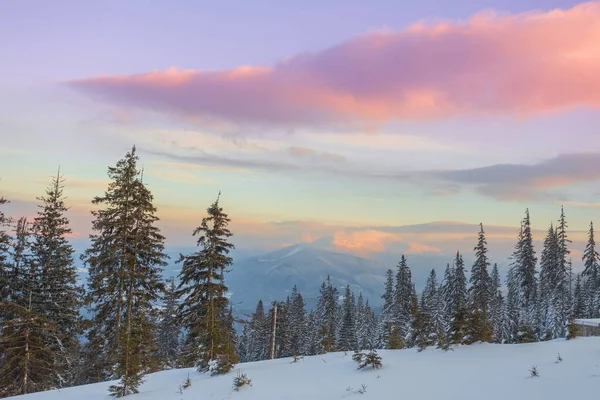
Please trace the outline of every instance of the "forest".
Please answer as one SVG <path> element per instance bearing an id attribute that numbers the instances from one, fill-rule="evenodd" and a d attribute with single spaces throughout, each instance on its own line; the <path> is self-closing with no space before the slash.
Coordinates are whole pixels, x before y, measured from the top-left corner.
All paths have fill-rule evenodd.
<path id="1" fill-rule="evenodd" d="M 92 199 L 93 219 L 88 247 L 79 257 L 87 271 L 87 283 L 79 283 L 75 252 L 71 244 L 63 177 L 59 171 L 38 201 L 38 213 L 32 221 L 0 213 L 0 397 L 4 397 L 109 380 L 119 380 L 109 388 L 111 396 L 121 397 L 136 393 L 146 374 L 166 369 L 191 367 L 213 375 L 228 373 L 237 363 L 274 358 L 307 356 L 339 351 L 436 347 L 445 350 L 478 342 L 525 343 L 575 336 L 574 318 L 600 318 L 600 273 L 592 222 L 583 258 L 584 271 L 573 275 L 570 257 L 567 219 L 562 208 L 557 224 L 550 224 L 538 258 L 534 245 L 529 210 L 525 212 L 518 231 L 508 274 L 504 281 L 489 256 L 483 223 L 474 235 L 474 263 L 467 267 L 459 251 L 440 278 L 433 268 L 421 294 L 416 291 L 407 257 L 402 256 L 395 270 L 388 269 L 382 293 L 383 309 L 377 316 L 366 298 L 350 289 L 334 287 L 328 279 L 322 283 L 316 309 L 308 310 L 300 292 L 294 286 L 289 297 L 267 305 L 259 301 L 252 315 L 239 315 L 229 300 L 225 273 L 235 266 L 229 254 L 233 247 L 229 216 L 220 205 L 220 192 L 192 234 L 198 249 L 175 260 L 181 267 L 178 277 L 165 280 L 162 273 L 169 261 L 165 249 L 165 239 L 157 225 L 158 217 L 152 193 L 145 184 L 135 147 L 107 171 L 110 183 L 103 194 Z M 0 198 L 0 207 L 11 199 Z"/>

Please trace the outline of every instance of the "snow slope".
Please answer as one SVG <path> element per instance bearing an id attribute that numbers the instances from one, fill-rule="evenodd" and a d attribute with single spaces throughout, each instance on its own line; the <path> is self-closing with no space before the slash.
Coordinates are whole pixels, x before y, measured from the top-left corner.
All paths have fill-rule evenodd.
<path id="1" fill-rule="evenodd" d="M 351 354 L 335 353 L 307 358 L 292 365 L 290 358 L 243 364 L 226 376 L 212 377 L 198 373 L 191 369 L 165 371 L 149 375 L 139 394 L 127 398 L 132 400 L 229 399 L 252 400 L 287 399 L 291 400 L 370 399 L 427 399 L 494 400 L 527 399 L 562 400 L 570 398 L 596 397 L 600 383 L 600 338 L 579 338 L 569 341 L 560 340 L 542 343 L 511 345 L 478 344 L 460 347 L 448 352 L 430 349 L 420 353 L 413 349 L 397 351 L 380 351 L 383 361 L 383 368 L 379 370 L 357 370 Z M 17 397 L 21 399 L 44 400 L 101 400 L 109 399 L 106 390 L 110 383 L 96 384 Z M 252 380 L 252 387 L 242 388 L 238 393 L 232 390 L 233 378 L 239 368 Z M 178 387 L 189 373 L 193 385 L 179 395 Z M 535 365 L 540 373 L 540 378 L 530 378 L 529 369 Z M 366 384 L 366 393 L 361 394 L 356 391 Z M 558 352 L 563 360 L 560 364 L 556 362 Z"/>

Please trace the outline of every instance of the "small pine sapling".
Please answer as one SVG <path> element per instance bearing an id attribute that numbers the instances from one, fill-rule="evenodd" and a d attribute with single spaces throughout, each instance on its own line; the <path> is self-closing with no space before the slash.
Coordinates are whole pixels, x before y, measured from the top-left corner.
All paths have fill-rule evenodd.
<path id="1" fill-rule="evenodd" d="M 376 350 L 372 350 L 368 353 L 363 355 L 362 360 L 359 365 L 357 369 L 362 369 L 368 366 L 370 366 L 374 369 L 378 369 L 382 367 L 382 359 L 378 354 Z"/>
<path id="2" fill-rule="evenodd" d="M 363 384 L 361 384 L 361 388 L 359 388 L 356 392 L 360 394 L 365 394 L 367 391 L 367 386 Z"/>
<path id="3" fill-rule="evenodd" d="M 181 385 L 180 384 L 178 389 L 179 389 L 178 393 L 181 394 L 183 394 L 183 390 L 187 389 L 187 388 L 191 387 L 191 381 L 188 374 L 187 378 L 184 381 Z"/>
<path id="4" fill-rule="evenodd" d="M 245 374 L 240 371 L 238 371 L 237 375 L 234 379 L 234 389 L 235 391 L 239 391 L 241 387 L 248 386 L 253 386 L 251 385 L 251 381 Z"/>
<path id="5" fill-rule="evenodd" d="M 353 361 L 354 361 L 360 364 L 362 361 L 364 356 L 365 355 L 358 350 L 355 350 L 355 351 L 352 357 Z"/>
<path id="6" fill-rule="evenodd" d="M 559 363 L 563 361 L 562 357 L 560 356 L 560 352 L 557 357 L 556 363 Z"/>
<path id="7" fill-rule="evenodd" d="M 539 371 L 538 371 L 536 366 L 533 366 L 530 370 L 530 376 L 533 377 L 538 377 L 540 376 Z"/>
<path id="8" fill-rule="evenodd" d="M 188 373 L 188 375 L 184 381 L 182 385 L 183 390 L 184 389 L 188 389 L 187 388 L 191 387 L 191 381 L 189 375 Z"/>

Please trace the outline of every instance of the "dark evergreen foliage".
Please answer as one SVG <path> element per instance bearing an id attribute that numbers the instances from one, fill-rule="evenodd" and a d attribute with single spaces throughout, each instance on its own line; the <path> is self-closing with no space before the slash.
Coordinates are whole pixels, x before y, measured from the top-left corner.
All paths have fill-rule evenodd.
<path id="1" fill-rule="evenodd" d="M 154 307 L 164 289 L 164 285 L 161 280 L 162 268 L 165 264 L 164 239 L 155 225 L 158 220 L 151 193 L 142 181 L 142 174 L 137 165 L 138 158 L 134 148 L 113 167 L 109 167 L 108 174 L 111 180 L 104 196 L 93 199 L 93 204 L 102 207 L 91 212 L 95 219 L 92 225 L 93 232 L 90 236 L 91 245 L 81 257 L 88 268 L 88 303 L 94 316 L 88 335 L 87 353 L 88 359 L 86 375 L 89 381 L 120 378 L 121 382 L 110 389 L 112 395 L 118 397 L 137 392 L 137 388 L 151 365 L 156 362 L 153 358 L 156 352 L 154 326 L 151 322 Z"/>
<path id="2" fill-rule="evenodd" d="M 183 263 L 179 276 L 180 281 L 178 295 L 182 301 L 179 307 L 179 321 L 186 330 L 185 347 L 188 353 L 183 356 L 187 365 L 195 365 L 202 372 L 210 371 L 214 374 L 226 373 L 237 363 L 238 357 L 235 351 L 235 339 L 232 335 L 232 322 L 229 316 L 229 301 L 226 295 L 228 289 L 224 281 L 224 272 L 233 263 L 229 253 L 234 246 L 228 241 L 232 234 L 228 227 L 230 220 L 221 207 L 218 199 L 207 209 L 208 216 L 203 219 L 201 225 L 194 231 L 193 236 L 200 235 L 197 244 L 202 249 L 189 255 L 181 255 L 179 262 Z"/>

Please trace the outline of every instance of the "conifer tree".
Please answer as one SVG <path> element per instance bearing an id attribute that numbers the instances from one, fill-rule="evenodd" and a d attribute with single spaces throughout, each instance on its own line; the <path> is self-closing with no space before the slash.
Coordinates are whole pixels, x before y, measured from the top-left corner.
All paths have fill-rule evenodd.
<path id="1" fill-rule="evenodd" d="M 250 329 L 249 338 L 250 336 L 249 344 L 246 351 L 248 352 L 249 361 L 258 361 L 267 359 L 269 338 L 270 333 L 269 330 L 269 322 L 265 314 L 262 300 L 259 299 L 255 312 L 251 317 L 249 325 Z"/>
<path id="2" fill-rule="evenodd" d="M 412 290 L 413 284 L 411 271 L 408 265 L 406 257 L 403 254 L 398 265 L 398 270 L 396 276 L 396 282 L 394 294 L 394 313 L 393 320 L 403 341 L 408 337 L 411 325 L 411 318 L 410 314 Z"/>
<path id="3" fill-rule="evenodd" d="M 581 278 L 579 274 L 577 274 L 575 283 L 573 307 L 570 315 L 574 318 L 587 318 L 586 305 L 586 301 L 585 294 L 582 287 L 581 282 Z"/>
<path id="4" fill-rule="evenodd" d="M 289 319 L 290 301 L 289 296 L 285 302 L 273 302 L 272 308 L 268 314 L 269 318 L 270 333 L 269 342 L 272 346 L 274 340 L 274 357 L 277 358 L 290 357 L 292 354 L 290 343 L 290 334 Z M 277 305 L 276 320 L 273 320 L 275 313 L 274 309 Z"/>
<path id="5" fill-rule="evenodd" d="M 176 280 L 172 277 L 166 281 L 166 290 L 163 299 L 163 304 L 162 308 L 159 312 L 158 331 L 157 339 L 158 347 L 158 356 L 162 365 L 166 368 L 177 368 L 181 345 L 180 339 L 182 328 L 179 324 L 177 318 L 178 301 Z"/>
<path id="6" fill-rule="evenodd" d="M 327 284 L 322 283 L 320 295 L 318 299 L 316 312 L 319 325 L 319 338 L 320 348 L 319 353 L 325 353 L 333 351 L 336 340 L 336 331 L 338 315 L 338 306 L 337 304 L 338 290 L 332 286 L 329 276 L 327 279 Z"/>
<path id="7" fill-rule="evenodd" d="M 14 303 L 5 302 L 0 304 L 0 309 L 12 316 L 9 320 L 4 322 L 0 337 L 0 354 L 4 355 L 0 366 L 0 397 L 16 396 L 54 388 L 54 361 L 52 349 L 47 345 L 45 338 L 54 332 L 55 326 L 44 317 L 36 313 L 31 304 L 24 306 Z"/>
<path id="8" fill-rule="evenodd" d="M 509 282 L 509 291 L 511 298 L 510 302 L 512 324 L 514 327 L 516 341 L 532 341 L 536 339 L 537 318 L 538 314 L 537 273 L 536 268 L 537 260 L 535 253 L 530 223 L 530 219 L 529 210 L 526 210 L 525 216 L 522 221 L 518 239 L 512 257 L 512 262 L 510 267 Z"/>
<path id="9" fill-rule="evenodd" d="M 490 300 L 490 319 L 493 335 L 493 340 L 497 343 L 503 343 L 510 338 L 510 332 L 508 329 L 505 311 L 505 307 L 501 288 L 501 284 L 499 272 L 497 264 L 495 262 L 491 275 Z"/>
<path id="10" fill-rule="evenodd" d="M 558 257 L 558 266 L 556 280 L 555 295 L 556 321 L 554 325 L 554 337 L 566 337 L 566 327 L 571 306 L 570 303 L 570 270 L 568 257 L 570 253 L 568 246 L 571 242 L 568 238 L 566 230 L 568 226 L 566 220 L 563 206 L 561 208 L 561 213 L 558 224 L 557 229 Z"/>
<path id="11" fill-rule="evenodd" d="M 9 256 L 9 250 L 10 238 L 6 231 L 7 228 L 10 222 L 10 220 L 3 212 L 0 208 L 0 303 L 6 302 L 8 300 L 10 275 Z M 9 202 L 5 198 L 0 196 L 0 207 Z M 0 324 L 3 320 L 3 316 L 0 312 Z"/>
<path id="12" fill-rule="evenodd" d="M 108 167 L 108 175 L 111 180 L 104 195 L 93 199 L 93 204 L 100 207 L 91 213 L 95 218 L 92 225 L 91 245 L 81 257 L 88 269 L 88 303 L 94 315 L 88 335 L 87 353 L 88 357 L 87 373 L 91 380 L 95 379 L 121 378 L 120 383 L 110 387 L 111 394 L 117 398 L 135 393 L 150 365 L 156 362 L 153 358 L 156 350 L 154 328 L 151 319 L 155 305 L 164 289 L 161 276 L 166 257 L 164 253 L 164 238 L 155 224 L 158 220 L 151 193 L 142 181 L 142 174 L 137 165 L 138 159 L 134 148 L 113 167 Z"/>
<path id="13" fill-rule="evenodd" d="M 452 272 L 452 281 L 447 286 L 447 311 L 451 316 L 449 330 L 449 337 L 452 344 L 462 344 L 467 334 L 468 304 L 468 295 L 463 256 L 457 251 Z"/>
<path id="14" fill-rule="evenodd" d="M 551 224 L 543 244 L 543 249 L 541 254 L 540 267 L 540 335 L 541 339 L 550 339 L 554 337 L 556 315 L 558 311 L 556 308 L 556 291 L 558 284 L 557 278 L 558 274 L 559 264 L 558 260 L 559 254 L 558 242 L 556 232 L 552 224 Z"/>
<path id="15" fill-rule="evenodd" d="M 307 347 L 306 354 L 310 356 L 319 354 L 320 350 L 319 331 L 319 324 L 317 315 L 316 311 L 312 310 L 308 313 L 307 322 Z"/>
<path id="16" fill-rule="evenodd" d="M 9 273 L 8 297 L 0 305 L 0 313 L 5 318 L 0 331 L 0 397 L 17 395 L 52 389 L 56 387 L 54 354 L 47 344 L 46 337 L 54 334 L 55 326 L 39 313 L 43 304 L 41 271 L 32 260 L 31 253 L 31 232 L 30 225 L 25 218 L 20 218 L 17 223 L 14 239 L 10 245 L 11 251 L 12 267 Z"/>
<path id="17" fill-rule="evenodd" d="M 600 289 L 600 255 L 596 250 L 593 222 L 590 222 L 590 227 L 588 237 L 588 242 L 582 258 L 584 265 L 584 270 L 582 274 L 586 282 L 585 286 L 586 314 L 588 318 L 596 318 L 600 315 L 600 311 L 597 306 Z M 579 297 L 583 297 L 581 292 Z"/>
<path id="18" fill-rule="evenodd" d="M 478 243 L 474 250 L 476 254 L 476 259 L 472 267 L 470 281 L 471 285 L 469 289 L 471 308 L 469 318 L 469 330 L 470 342 L 481 341 L 488 342 L 491 338 L 491 328 L 489 324 L 488 306 L 489 302 L 489 290 L 490 280 L 488 272 L 488 268 L 490 264 L 487 253 L 488 253 L 487 244 L 482 224 L 480 224 L 480 231 L 478 237 Z"/>
<path id="19" fill-rule="evenodd" d="M 294 285 L 290 299 L 289 322 L 290 346 L 291 354 L 297 356 L 306 355 L 307 341 L 307 336 L 306 315 L 305 304 L 302 296 L 298 291 L 296 285 Z"/>
<path id="20" fill-rule="evenodd" d="M 386 279 L 384 287 L 384 292 L 382 296 L 383 301 L 382 310 L 380 318 L 378 330 L 379 332 L 379 339 L 378 348 L 389 348 L 388 338 L 390 337 L 390 334 L 394 328 L 395 318 L 395 304 L 394 275 L 392 270 L 388 269 L 386 272 Z"/>
<path id="21" fill-rule="evenodd" d="M 74 382 L 73 374 L 77 363 L 79 344 L 78 336 L 81 332 L 81 323 L 80 310 L 83 291 L 77 284 L 77 272 L 73 259 L 74 250 L 66 237 L 72 233 L 69 225 L 69 221 L 65 214 L 68 210 L 64 202 L 63 190 L 64 181 L 59 172 L 53 179 L 51 185 L 47 188 L 45 196 L 37 198 L 43 203 L 38 206 L 39 210 L 32 227 L 34 239 L 31 245 L 31 261 L 35 264 L 34 268 L 41 273 L 41 295 L 43 299 L 39 312 L 57 328 L 51 334 L 45 338 L 45 343 L 52 351 L 55 363 L 52 373 L 57 387 L 68 386 Z"/>
<path id="22" fill-rule="evenodd" d="M 193 236 L 200 235 L 197 244 L 202 249 L 187 256 L 181 255 L 179 260 L 183 265 L 179 275 L 180 281 L 178 295 L 182 301 L 179 307 L 180 321 L 187 331 L 186 346 L 189 352 L 186 356 L 187 360 L 196 365 L 199 371 L 206 372 L 210 370 L 214 374 L 227 373 L 239 361 L 235 352 L 234 339 L 230 333 L 232 329 L 228 316 L 229 310 L 229 301 L 226 295 L 228 289 L 224 281 L 224 274 L 227 268 L 233 264 L 228 254 L 234 246 L 228 241 L 232 234 L 228 227 L 230 220 L 219 204 L 219 198 L 207 209 L 208 216 L 203 219 L 201 225 L 194 231 Z"/>
<path id="23" fill-rule="evenodd" d="M 338 341 L 338 350 L 343 351 L 347 351 L 356 350 L 358 345 L 356 335 L 355 306 L 353 300 L 353 296 L 349 286 L 347 284 L 342 305 L 342 311 L 341 326 Z"/>

